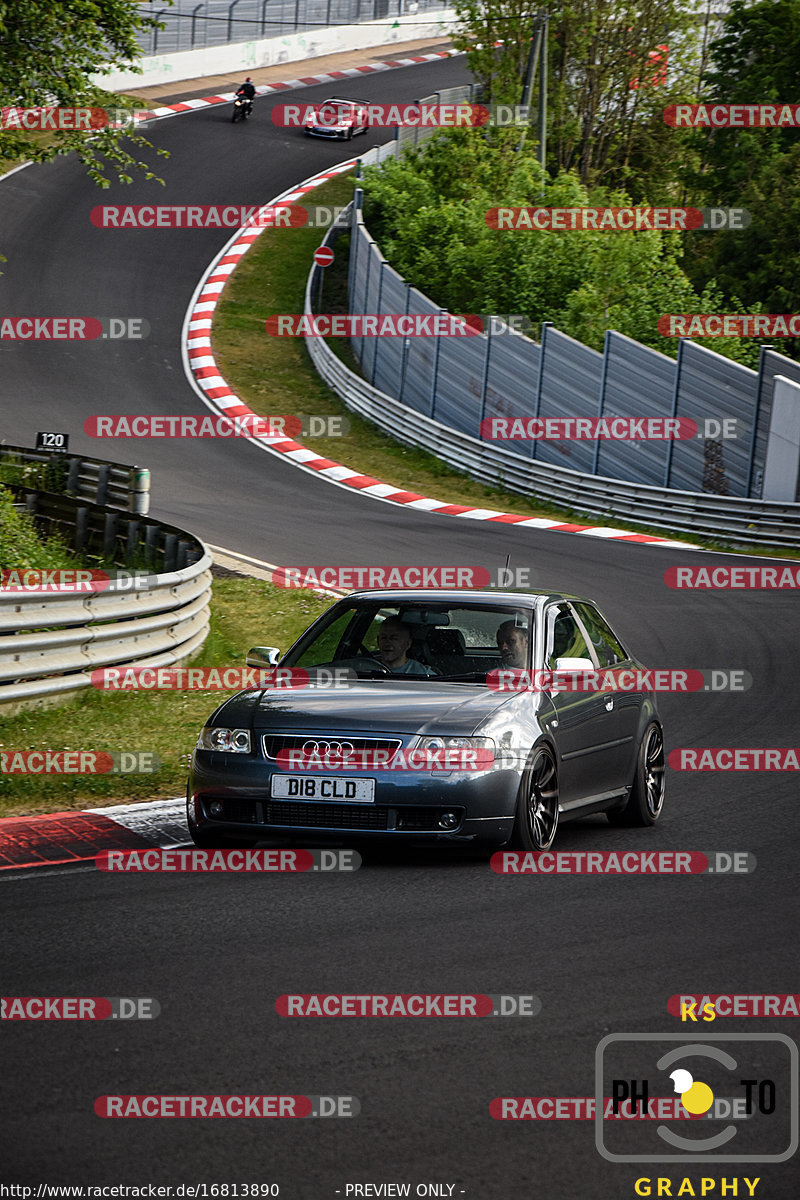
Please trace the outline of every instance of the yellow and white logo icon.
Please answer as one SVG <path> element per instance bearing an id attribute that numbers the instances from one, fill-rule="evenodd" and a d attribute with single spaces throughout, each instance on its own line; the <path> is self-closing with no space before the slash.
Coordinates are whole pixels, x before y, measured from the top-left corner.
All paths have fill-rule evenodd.
<path id="1" fill-rule="evenodd" d="M 702 1082 L 695 1082 L 690 1072 L 684 1069 L 677 1069 L 669 1075 L 674 1084 L 674 1091 L 681 1095 L 681 1104 L 691 1115 L 699 1115 L 708 1111 L 713 1104 L 714 1096 L 710 1087 Z"/>

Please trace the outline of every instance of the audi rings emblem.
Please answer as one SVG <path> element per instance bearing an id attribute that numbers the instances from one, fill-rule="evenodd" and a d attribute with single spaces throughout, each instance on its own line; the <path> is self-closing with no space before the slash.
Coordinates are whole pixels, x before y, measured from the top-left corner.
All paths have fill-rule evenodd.
<path id="1" fill-rule="evenodd" d="M 322 741 L 308 740 L 302 744 L 302 752 L 308 755 L 318 755 L 331 758 L 347 758 L 356 751 L 354 745 L 348 741 Z"/>

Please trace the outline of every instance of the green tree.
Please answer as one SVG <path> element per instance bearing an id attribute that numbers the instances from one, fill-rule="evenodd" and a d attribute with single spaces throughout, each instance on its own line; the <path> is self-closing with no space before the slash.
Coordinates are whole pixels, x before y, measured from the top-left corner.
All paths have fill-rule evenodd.
<path id="1" fill-rule="evenodd" d="M 733 0 L 724 21 L 722 34 L 710 45 L 710 65 L 705 80 L 704 101 L 728 104 L 781 102 L 796 106 L 800 92 L 800 0 L 761 0 L 756 4 Z M 738 128 L 706 130 L 700 136 L 704 143 L 704 162 L 713 179 L 717 195 L 725 198 L 740 194 L 766 170 L 767 162 L 787 153 L 800 142 L 800 132 L 792 127 L 777 129 L 752 129 Z"/>
<path id="2" fill-rule="evenodd" d="M 663 108 L 688 97 L 699 53 L 699 2 L 674 0 L 571 0 L 560 6 L 551 26 L 549 103 L 551 111 L 550 145 L 554 169 L 575 169 L 585 184 L 623 185 L 637 197 L 645 191 L 667 195 L 675 176 L 681 150 L 673 132 L 662 120 Z"/>
<path id="3" fill-rule="evenodd" d="M 790 128 L 724 128 L 691 132 L 701 165 L 690 181 L 691 195 L 705 198 L 701 202 L 748 209 L 752 219 L 747 229 L 720 233 L 711 238 L 698 233 L 687 235 L 689 272 L 696 288 L 702 289 L 713 277 L 725 293 L 739 295 L 744 304 L 763 312 L 795 312 L 800 306 L 800 131 Z M 721 33 L 709 46 L 710 65 L 704 80 L 703 101 L 710 103 L 796 103 L 800 90 L 800 0 L 765 0 L 749 5 L 740 0 L 733 0 Z M 796 340 L 786 339 L 779 348 L 787 356 L 800 357 Z"/>
<path id="4" fill-rule="evenodd" d="M 530 0 L 453 0 L 453 6 L 458 18 L 458 24 L 452 38 L 455 47 L 466 52 L 467 67 L 481 86 L 485 103 L 512 104 L 520 103 L 533 26 L 532 8 Z"/>
<path id="5" fill-rule="evenodd" d="M 51 106 L 87 108 L 132 108 L 125 99 L 98 86 L 91 78 L 122 66 L 136 71 L 135 61 L 142 53 L 136 39 L 137 33 L 156 24 L 154 18 L 140 16 L 134 0 L 0 0 L 0 108 Z M 38 163 L 74 150 L 92 178 L 101 188 L 110 186 L 105 173 L 114 172 L 119 182 L 131 182 L 133 168 L 143 170 L 147 179 L 158 179 L 147 163 L 135 158 L 123 143 L 143 147 L 152 146 L 143 136 L 108 127 L 90 134 L 79 131 L 58 130 L 47 136 L 18 129 L 0 129 L 0 163 L 24 158 Z"/>
<path id="6" fill-rule="evenodd" d="M 536 324 L 548 319 L 564 332 L 600 350 L 606 329 L 612 328 L 672 356 L 678 344 L 657 333 L 658 316 L 670 312 L 715 312 L 725 305 L 712 280 L 699 295 L 683 270 L 681 235 L 666 232 L 506 231 L 489 228 L 485 214 L 494 207 L 542 207 L 627 206 L 631 202 L 624 192 L 598 188 L 588 191 L 574 171 L 562 171 L 552 180 L 543 181 L 531 147 L 515 153 L 489 143 L 478 130 L 458 130 L 433 138 L 422 148 L 364 172 L 365 220 L 390 263 L 412 284 L 445 309 L 465 313 L 519 312 Z M 705 339 L 708 347 L 750 365 L 757 361 L 757 346 L 737 340 Z M 728 310 L 742 311 L 736 300 Z"/>
<path id="7" fill-rule="evenodd" d="M 508 104 L 520 103 L 535 12 L 551 11 L 547 49 L 548 75 L 548 168 L 552 174 L 575 168 L 583 184 L 621 185 L 637 197 L 645 192 L 671 199 L 678 188 L 680 158 L 686 146 L 662 120 L 663 107 L 694 98 L 701 55 L 703 16 L 709 0 L 568 0 L 555 6 L 546 2 L 526 5 L 519 0 L 453 0 L 459 21 L 453 44 L 466 51 L 468 67 L 484 89 L 486 101 Z"/>

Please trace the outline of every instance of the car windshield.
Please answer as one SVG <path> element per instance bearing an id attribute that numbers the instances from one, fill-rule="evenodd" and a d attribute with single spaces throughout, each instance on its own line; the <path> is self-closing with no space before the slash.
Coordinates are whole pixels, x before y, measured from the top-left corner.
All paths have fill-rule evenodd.
<path id="1" fill-rule="evenodd" d="M 329 101 L 317 107 L 316 112 L 317 116 L 329 121 L 335 120 L 342 121 L 349 118 L 353 115 L 353 107 L 349 103 Z"/>
<path id="2" fill-rule="evenodd" d="M 532 610 L 513 606 L 419 601 L 405 603 L 355 602 L 336 605 L 284 656 L 281 666 L 304 668 L 333 666 L 352 670 L 361 678 L 413 677 L 417 679 L 446 679 L 456 682 L 485 684 L 487 673 L 509 667 L 529 669 Z"/>

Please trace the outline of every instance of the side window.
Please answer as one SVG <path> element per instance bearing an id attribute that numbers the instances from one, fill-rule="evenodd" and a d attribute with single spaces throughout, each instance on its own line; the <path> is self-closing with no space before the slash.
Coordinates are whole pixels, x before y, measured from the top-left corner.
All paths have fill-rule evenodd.
<path id="1" fill-rule="evenodd" d="M 337 619 L 332 622 L 324 631 L 319 633 L 310 646 L 302 652 L 293 665 L 299 667 L 309 667 L 325 664 L 334 661 L 341 656 L 342 642 L 346 633 L 353 622 L 355 612 L 349 608 Z"/>
<path id="2" fill-rule="evenodd" d="M 606 622 L 594 607 L 585 603 L 576 603 L 575 608 L 588 634 L 597 656 L 601 667 L 613 666 L 628 659 L 629 655 L 615 636 Z"/>
<path id="3" fill-rule="evenodd" d="M 567 657 L 592 659 L 584 637 L 576 621 L 566 605 L 557 605 L 548 610 L 547 623 L 546 667 L 551 670 L 555 667 L 556 659 Z"/>

